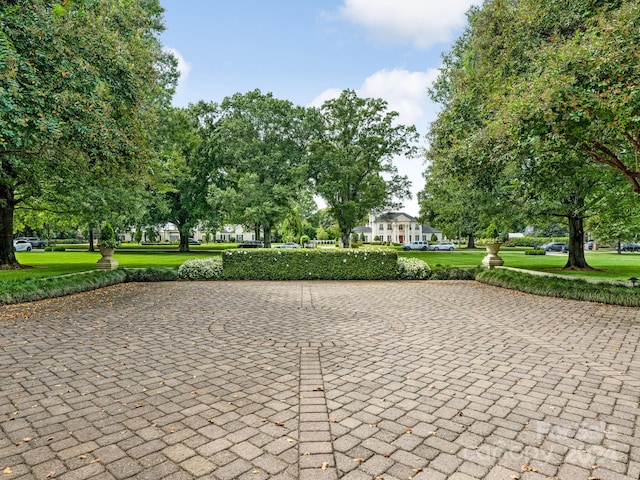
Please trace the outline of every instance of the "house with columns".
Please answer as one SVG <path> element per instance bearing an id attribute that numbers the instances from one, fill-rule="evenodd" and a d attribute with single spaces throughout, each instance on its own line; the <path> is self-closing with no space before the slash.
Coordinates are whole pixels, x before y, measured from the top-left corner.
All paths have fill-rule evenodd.
<path id="1" fill-rule="evenodd" d="M 375 241 L 403 244 L 409 243 L 413 241 L 431 241 L 434 235 L 437 241 L 442 241 L 442 232 L 428 225 L 423 225 L 414 217 L 403 212 L 389 212 L 378 216 L 370 215 L 368 224 L 363 227 L 355 227 L 354 232 L 361 236 L 364 235 L 364 240 L 366 244 Z"/>

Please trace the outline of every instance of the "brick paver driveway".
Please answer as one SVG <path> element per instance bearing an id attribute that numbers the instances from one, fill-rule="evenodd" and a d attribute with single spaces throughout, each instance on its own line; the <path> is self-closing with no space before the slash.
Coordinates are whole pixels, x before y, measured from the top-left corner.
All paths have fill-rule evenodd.
<path id="1" fill-rule="evenodd" d="M 639 310 L 531 296 L 470 282 L 190 282 L 118 286 L 72 297 L 0 309 L 0 479 L 158 479 L 162 478 L 261 479 L 543 479 L 638 479 L 640 475 L 640 314 Z"/>

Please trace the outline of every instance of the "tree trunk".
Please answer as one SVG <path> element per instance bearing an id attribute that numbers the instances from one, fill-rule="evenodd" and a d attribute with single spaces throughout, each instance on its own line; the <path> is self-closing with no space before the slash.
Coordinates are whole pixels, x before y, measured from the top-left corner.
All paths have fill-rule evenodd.
<path id="1" fill-rule="evenodd" d="M 94 234 L 93 229 L 90 225 L 89 230 L 89 252 L 95 252 L 94 239 Z"/>
<path id="2" fill-rule="evenodd" d="M 16 258 L 13 246 L 13 233 L 14 209 L 15 205 L 14 200 L 14 192 L 10 187 L 4 186 L 0 186 L 0 268 L 9 268 L 16 267 L 20 265 Z"/>
<path id="3" fill-rule="evenodd" d="M 350 246 L 350 244 L 351 236 L 349 231 L 341 231 L 341 236 L 343 247 L 344 248 L 349 248 Z"/>
<path id="4" fill-rule="evenodd" d="M 583 244 L 584 238 L 583 217 L 568 217 L 569 227 L 569 245 L 568 260 L 563 269 L 592 269 L 587 263 L 584 254 L 584 248 Z"/>
<path id="5" fill-rule="evenodd" d="M 271 248 L 271 228 L 272 227 L 264 225 L 266 226 L 263 226 L 264 240 L 264 247 L 267 248 Z"/>
<path id="6" fill-rule="evenodd" d="M 189 252 L 190 250 L 189 239 L 189 229 L 186 229 L 186 233 L 183 228 L 179 228 L 180 241 L 179 242 L 179 251 L 182 252 Z"/>
<path id="7" fill-rule="evenodd" d="M 470 233 L 468 237 L 468 241 L 467 248 L 470 249 L 475 249 L 475 239 L 474 234 Z"/>

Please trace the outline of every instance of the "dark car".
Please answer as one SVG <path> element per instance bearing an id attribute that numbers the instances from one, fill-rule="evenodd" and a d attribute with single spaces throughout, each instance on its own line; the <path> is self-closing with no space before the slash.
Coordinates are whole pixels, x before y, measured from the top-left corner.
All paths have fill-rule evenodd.
<path id="1" fill-rule="evenodd" d="M 629 252 L 636 252 L 640 251 L 640 243 L 625 243 L 621 248 L 622 251 Z"/>
<path id="2" fill-rule="evenodd" d="M 567 252 L 568 251 L 568 247 L 566 243 L 564 242 L 552 242 L 545 244 L 540 247 L 542 250 L 549 251 Z"/>
<path id="3" fill-rule="evenodd" d="M 246 241 L 242 243 L 238 244 L 238 248 L 264 248 L 264 245 L 262 241 L 256 240 L 249 240 L 251 241 Z"/>

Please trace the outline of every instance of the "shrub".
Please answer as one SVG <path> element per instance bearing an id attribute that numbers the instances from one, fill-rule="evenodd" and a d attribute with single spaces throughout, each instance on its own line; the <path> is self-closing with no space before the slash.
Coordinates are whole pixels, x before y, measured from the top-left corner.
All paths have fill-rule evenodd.
<path id="1" fill-rule="evenodd" d="M 188 260 L 178 267 L 178 277 L 182 279 L 199 280 L 214 280 L 221 279 L 223 275 L 223 264 L 221 256 L 209 257 L 210 258 Z"/>
<path id="2" fill-rule="evenodd" d="M 410 279 L 414 280 L 419 279 L 423 279 L 427 277 L 429 272 L 429 266 L 422 259 L 407 257 L 399 257 L 397 261 L 397 278 L 402 279 Z"/>
<path id="3" fill-rule="evenodd" d="M 546 251 L 544 250 L 539 250 L 535 249 L 537 250 L 527 250 L 525 251 L 525 255 L 546 255 Z"/>
<path id="4" fill-rule="evenodd" d="M 152 267 L 148 268 L 124 269 L 126 275 L 126 282 L 150 282 L 173 281 L 178 280 L 178 272 L 176 268 L 160 267 Z"/>
<path id="5" fill-rule="evenodd" d="M 302 235 L 300 238 L 300 243 L 303 247 L 306 244 L 310 243 L 310 237 L 307 235 Z"/>
<path id="6" fill-rule="evenodd" d="M 103 287 L 121 283 L 126 280 L 126 273 L 120 269 L 111 271 L 95 271 L 72 275 L 6 282 L 0 282 L 0 305 L 34 301 L 88 291 Z"/>
<path id="7" fill-rule="evenodd" d="M 478 269 L 467 268 L 447 267 L 439 266 L 430 270 L 425 278 L 432 280 L 475 280 Z"/>
<path id="8" fill-rule="evenodd" d="M 119 243 L 116 238 L 114 229 L 110 223 L 106 222 L 101 228 L 100 232 L 99 241 L 99 245 L 100 245 L 106 248 L 113 248 L 117 247 Z"/>
<path id="9" fill-rule="evenodd" d="M 249 250 L 225 251 L 222 258 L 224 278 L 235 280 L 289 280 L 312 279 L 337 280 L 345 279 L 358 280 L 396 279 L 397 252 L 389 249 L 364 250 L 344 249 L 316 249 L 312 250 L 282 249 L 257 249 Z"/>
<path id="10" fill-rule="evenodd" d="M 62 245 L 57 245 L 55 246 L 46 246 L 44 250 L 48 252 L 52 252 L 65 251 L 66 249 L 66 247 Z"/>

